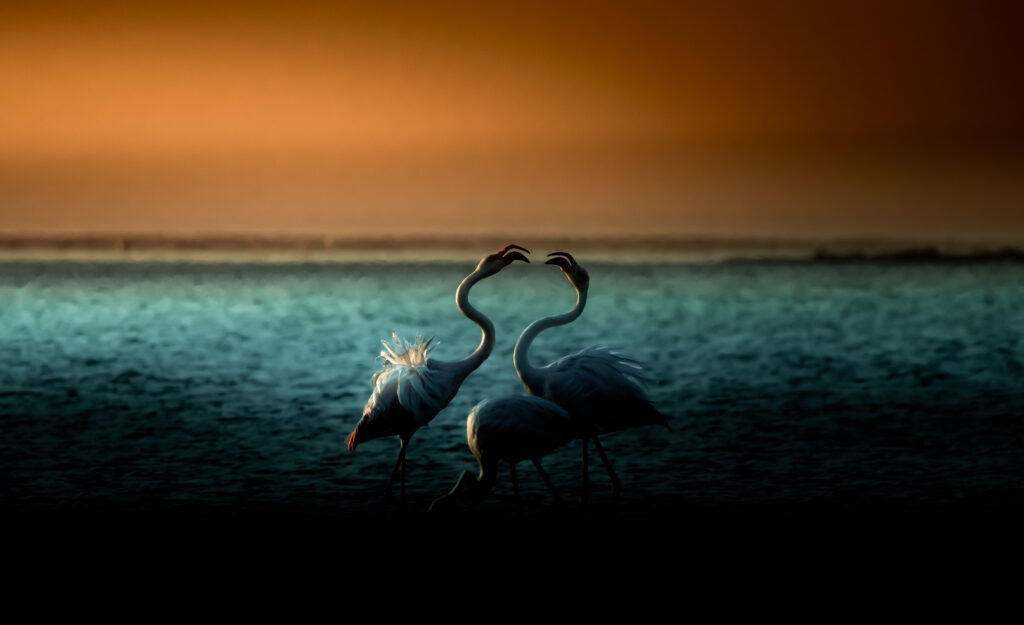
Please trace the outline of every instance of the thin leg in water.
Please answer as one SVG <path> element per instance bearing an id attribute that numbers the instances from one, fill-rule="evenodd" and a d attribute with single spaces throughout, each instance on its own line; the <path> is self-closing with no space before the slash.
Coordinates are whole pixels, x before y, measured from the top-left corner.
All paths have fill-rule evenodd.
<path id="1" fill-rule="evenodd" d="M 549 476 L 544 470 L 538 460 L 534 459 L 533 464 L 551 492 L 557 504 L 561 504 L 562 503 L 558 493 L 552 481 Z"/>
<path id="2" fill-rule="evenodd" d="M 402 472 L 401 485 L 401 495 L 404 499 L 404 463 L 408 441 L 409 440 L 401 436 L 400 440 L 401 448 L 385 491 L 386 496 L 391 494 L 394 481 L 401 467 Z"/>
<path id="3" fill-rule="evenodd" d="M 586 507 L 588 502 L 589 477 L 588 474 L 588 438 L 581 438 L 582 448 L 582 461 L 583 467 L 582 490 L 580 497 L 581 507 Z"/>
<path id="4" fill-rule="evenodd" d="M 514 492 L 514 496 L 517 502 L 521 501 L 520 500 L 520 496 L 517 478 L 516 468 L 515 463 L 509 462 L 510 473 L 513 485 Z"/>
<path id="5" fill-rule="evenodd" d="M 405 451 L 407 450 L 409 443 L 409 439 L 403 439 L 402 445 L 403 449 L 403 456 L 401 466 L 401 485 L 400 496 L 403 501 L 405 498 L 406 464 L 405 459 Z"/>
<path id="6" fill-rule="evenodd" d="M 595 437 L 593 440 L 597 451 L 609 475 L 612 485 L 612 489 L 613 497 L 617 497 L 622 489 L 621 482 L 617 476 L 600 443 L 599 438 Z"/>

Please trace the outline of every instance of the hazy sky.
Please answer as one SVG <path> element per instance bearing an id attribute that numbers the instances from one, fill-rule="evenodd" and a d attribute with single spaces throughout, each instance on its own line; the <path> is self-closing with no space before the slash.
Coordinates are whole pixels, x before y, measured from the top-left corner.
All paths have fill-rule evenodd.
<path id="1" fill-rule="evenodd" d="M 395 3 L 230 3 L 4 3 L 0 8 L 0 232 L 196 232 L 374 234 L 467 233 L 813 235 L 1024 237 L 1024 82 L 1019 64 L 1024 11 L 1017 2 L 847 2 Z"/>

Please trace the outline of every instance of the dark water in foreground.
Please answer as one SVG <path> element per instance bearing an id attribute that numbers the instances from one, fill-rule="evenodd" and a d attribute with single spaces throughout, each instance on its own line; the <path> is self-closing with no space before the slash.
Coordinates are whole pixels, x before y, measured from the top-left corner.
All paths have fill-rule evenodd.
<path id="1" fill-rule="evenodd" d="M 435 358 L 458 359 L 475 348 L 480 332 L 453 307 L 454 288 L 474 264 L 245 264 L 6 262 L 0 267 L 0 514 L 9 519 L 266 518 L 294 521 L 398 519 L 418 515 L 475 462 L 465 442 L 465 414 L 485 396 L 523 392 L 510 362 L 515 337 L 532 319 L 571 308 L 575 294 L 559 272 L 551 266 L 518 264 L 477 286 L 471 299 L 495 321 L 499 339 L 494 354 L 466 383 L 453 403 L 413 439 L 409 457 L 409 502 L 404 508 L 380 496 L 398 449 L 397 440 L 372 440 L 352 455 L 344 445 L 368 395 L 380 339 L 394 331 L 439 337 Z M 577 323 L 542 334 L 531 355 L 539 363 L 598 342 L 618 346 L 648 363 L 653 400 L 672 420 L 673 432 L 649 427 L 608 436 L 603 441 L 627 491 L 613 507 L 604 471 L 596 467 L 590 517 L 659 518 L 841 514 L 893 517 L 955 513 L 1024 516 L 1024 341 L 1024 266 L 996 264 L 934 265 L 920 264 L 727 263 L 703 264 L 590 265 L 592 287 L 589 308 Z M 578 517 L 579 447 L 576 443 L 544 461 L 569 504 L 556 510 L 529 464 L 519 467 L 526 511 L 514 507 L 506 472 L 499 479 L 495 499 L 451 512 L 453 517 Z"/>

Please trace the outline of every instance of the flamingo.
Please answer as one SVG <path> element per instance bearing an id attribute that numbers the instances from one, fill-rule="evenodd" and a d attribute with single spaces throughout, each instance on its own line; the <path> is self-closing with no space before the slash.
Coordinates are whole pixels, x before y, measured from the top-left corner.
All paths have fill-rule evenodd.
<path id="1" fill-rule="evenodd" d="M 456 305 L 462 314 L 482 328 L 482 339 L 477 348 L 466 358 L 452 362 L 441 361 L 430 357 L 431 339 L 424 342 L 418 335 L 411 343 L 392 335 L 392 343 L 381 341 L 385 349 L 381 352 L 382 368 L 371 377 L 373 391 L 366 404 L 361 418 L 347 440 L 348 449 L 354 452 L 360 443 L 380 437 L 396 435 L 400 438 L 400 451 L 385 491 L 390 495 L 397 472 L 401 469 L 401 497 L 405 496 L 405 458 L 410 438 L 418 429 L 431 421 L 453 398 L 468 375 L 478 368 L 491 353 L 495 342 L 493 323 L 469 303 L 468 294 L 474 284 L 497 273 L 517 259 L 529 263 L 529 259 L 514 249 L 530 252 L 519 245 L 511 244 L 481 259 L 475 270 L 461 282 L 456 292 Z"/>
<path id="2" fill-rule="evenodd" d="M 465 470 L 449 493 L 435 500 L 430 507 L 430 512 L 446 509 L 459 497 L 479 498 L 488 492 L 495 482 L 498 462 L 505 461 L 509 464 L 515 495 L 518 499 L 519 493 L 515 464 L 523 460 L 531 460 L 556 500 L 560 499 L 551 479 L 541 466 L 539 459 L 578 437 L 568 412 L 554 403 L 539 397 L 528 395 L 512 395 L 482 400 L 470 412 L 467 419 L 467 440 L 470 448 L 477 459 L 480 471 L 478 477 Z"/>
<path id="3" fill-rule="evenodd" d="M 529 325 L 519 337 L 514 350 L 514 364 L 520 379 L 530 394 L 552 401 L 569 412 L 582 443 L 583 475 L 582 502 L 586 504 L 588 479 L 587 446 L 592 439 L 611 480 L 614 497 L 621 491 L 621 484 L 599 442 L 598 435 L 644 425 L 659 424 L 670 429 L 666 416 L 660 413 L 649 399 L 644 388 L 647 381 L 642 363 L 607 346 L 595 346 L 561 358 L 543 367 L 531 366 L 527 354 L 532 343 L 543 330 L 572 322 L 582 314 L 586 303 L 589 286 L 589 274 L 569 253 L 552 252 L 545 264 L 558 265 L 577 292 L 577 302 L 571 311 L 538 319 Z"/>

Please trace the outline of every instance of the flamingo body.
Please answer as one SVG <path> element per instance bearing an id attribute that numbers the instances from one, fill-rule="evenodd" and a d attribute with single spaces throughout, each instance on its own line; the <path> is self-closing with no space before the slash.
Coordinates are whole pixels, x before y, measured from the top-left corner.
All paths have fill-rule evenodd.
<path id="1" fill-rule="evenodd" d="M 381 354 L 383 368 L 372 376 L 373 391 L 365 406 L 362 417 L 348 439 L 348 450 L 355 451 L 359 443 L 376 438 L 395 435 L 408 439 L 418 429 L 428 424 L 454 397 L 465 378 L 472 371 L 458 364 L 431 359 L 429 355 L 431 341 L 422 342 L 419 336 L 410 344 L 393 335 L 393 345 L 383 342 L 385 349 Z"/>
<path id="2" fill-rule="evenodd" d="M 554 485 L 538 460 L 578 437 L 568 412 L 553 402 L 531 395 L 513 395 L 483 400 L 472 409 L 467 418 L 467 441 L 479 464 L 479 476 L 465 470 L 449 493 L 435 500 L 430 507 L 432 511 L 442 510 L 461 497 L 480 498 L 488 492 L 495 482 L 499 460 L 509 463 L 514 488 L 518 498 L 518 486 L 515 469 L 517 462 L 531 460 L 557 501 L 560 501 Z"/>
<path id="3" fill-rule="evenodd" d="M 539 459 L 576 438 L 568 412 L 554 403 L 541 398 L 527 395 L 514 395 L 482 400 L 472 409 L 467 418 L 467 441 L 471 450 L 477 458 L 482 470 L 500 460 L 515 463 L 525 460 Z"/>
<path id="4" fill-rule="evenodd" d="M 595 346 L 564 357 L 542 367 L 531 366 L 527 353 L 532 343 L 543 330 L 573 322 L 583 313 L 589 289 L 589 273 L 568 254 L 556 251 L 547 263 L 559 266 L 577 292 L 577 304 L 568 312 L 538 319 L 526 328 L 517 341 L 514 354 L 514 364 L 521 381 L 529 393 L 552 401 L 569 412 L 574 429 L 583 442 L 583 502 L 587 496 L 587 443 L 593 440 L 612 481 L 614 494 L 621 490 L 621 485 L 596 436 L 639 426 L 657 424 L 669 427 L 667 418 L 657 410 L 648 397 L 645 388 L 647 380 L 640 362 L 609 347 Z"/>
<path id="5" fill-rule="evenodd" d="M 386 490 L 388 494 L 400 467 L 403 496 L 405 477 L 405 456 L 409 440 L 418 429 L 428 424 L 455 396 L 464 380 L 490 356 L 495 342 L 493 323 L 469 303 L 469 292 L 474 284 L 495 274 L 515 260 L 529 261 L 525 256 L 509 249 L 516 248 L 529 252 L 518 245 L 509 245 L 496 253 L 482 258 L 476 269 L 461 282 L 456 292 L 456 304 L 461 313 L 481 327 L 482 337 L 479 346 L 467 358 L 453 362 L 441 361 L 430 357 L 431 339 L 424 342 L 419 336 L 411 343 L 392 335 L 393 344 L 382 340 L 383 348 L 380 357 L 382 368 L 371 377 L 373 391 L 364 408 L 362 416 L 347 439 L 348 450 L 355 451 L 360 443 L 380 437 L 396 435 L 400 438 L 401 448 Z"/>

